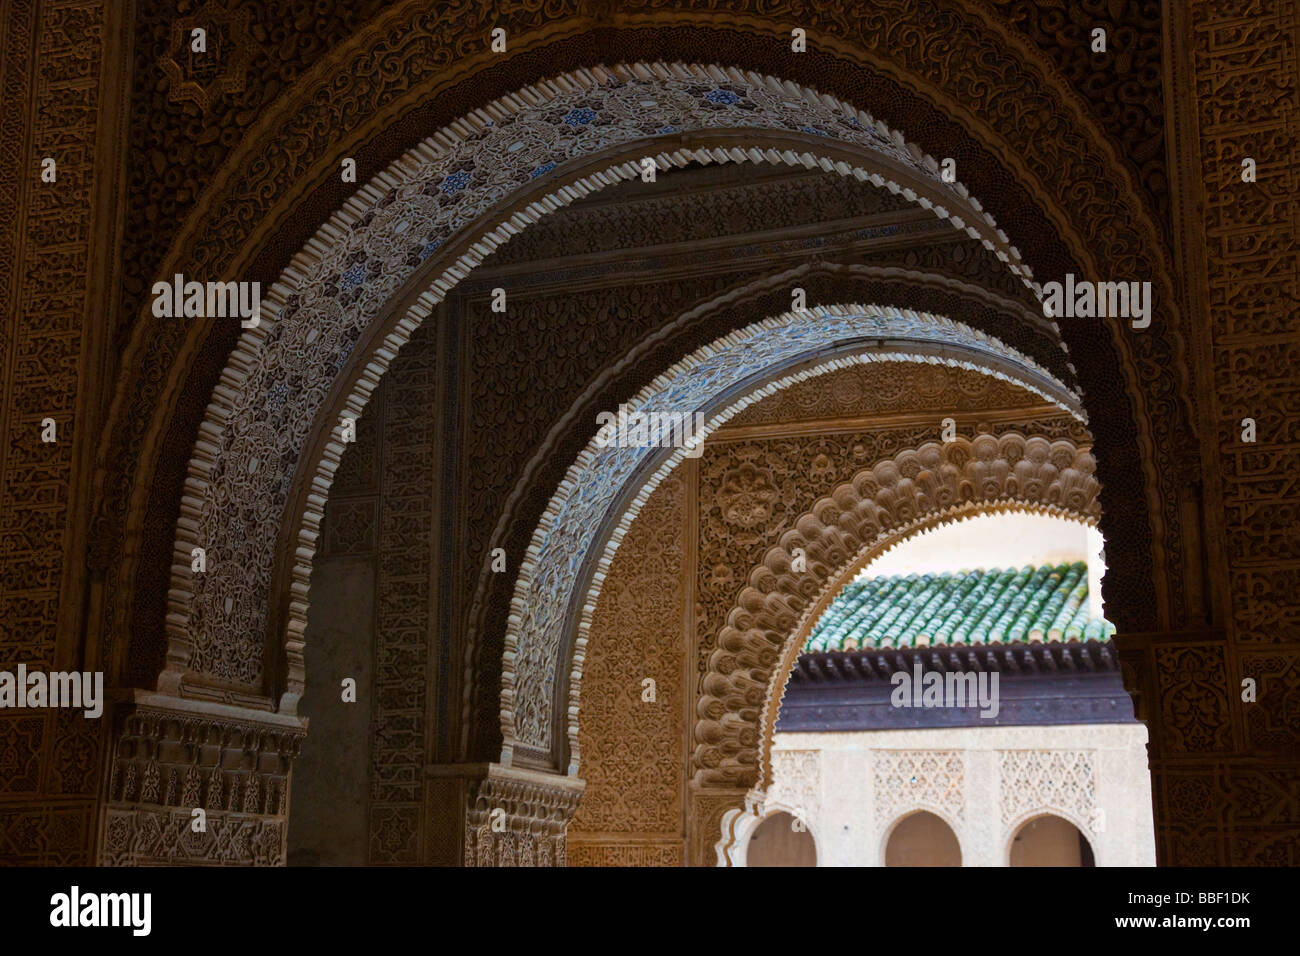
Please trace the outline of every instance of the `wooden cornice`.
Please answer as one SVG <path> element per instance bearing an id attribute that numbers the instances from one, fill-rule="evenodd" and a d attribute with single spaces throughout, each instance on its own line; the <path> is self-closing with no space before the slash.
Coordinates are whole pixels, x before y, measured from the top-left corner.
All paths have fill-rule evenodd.
<path id="1" fill-rule="evenodd" d="M 888 682 L 896 672 L 911 672 L 919 659 L 923 672 L 936 671 L 941 673 L 996 672 L 1005 675 L 1042 675 L 1064 673 L 1102 673 L 1118 671 L 1118 654 L 1113 641 L 1074 641 L 1070 642 L 1051 642 L 979 644 L 950 644 L 902 648 L 874 648 L 850 651 L 815 652 L 800 655 L 790 678 L 791 682 L 808 684 L 858 682 Z"/>

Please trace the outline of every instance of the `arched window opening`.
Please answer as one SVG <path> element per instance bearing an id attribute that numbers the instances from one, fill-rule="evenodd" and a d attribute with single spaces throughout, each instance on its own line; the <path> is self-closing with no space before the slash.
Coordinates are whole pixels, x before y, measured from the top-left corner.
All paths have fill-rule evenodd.
<path id="1" fill-rule="evenodd" d="M 751 836 L 748 846 L 747 865 L 751 867 L 812 867 L 817 865 L 816 849 L 812 833 L 793 816 L 786 812 L 777 812 L 762 821 Z"/>
<path id="2" fill-rule="evenodd" d="M 1017 831 L 1010 848 L 1009 865 L 1013 867 L 1049 866 L 1054 867 L 1092 867 L 1096 865 L 1092 847 L 1085 835 L 1071 822 L 1055 815 L 1045 815 L 1028 821 Z"/>
<path id="3" fill-rule="evenodd" d="M 951 828 L 940 816 L 928 811 L 918 811 L 907 816 L 898 822 L 890 834 L 885 852 L 885 865 L 892 867 L 958 867 L 962 865 L 962 854 L 958 840 Z"/>

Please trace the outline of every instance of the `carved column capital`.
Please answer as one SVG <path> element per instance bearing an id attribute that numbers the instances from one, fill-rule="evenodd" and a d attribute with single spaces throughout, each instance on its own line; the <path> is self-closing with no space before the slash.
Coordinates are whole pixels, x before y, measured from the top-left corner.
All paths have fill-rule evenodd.
<path id="1" fill-rule="evenodd" d="M 108 758 L 105 811 L 99 836 L 98 861 L 101 865 L 283 865 L 285 861 L 290 770 L 306 730 L 304 721 L 282 715 L 134 690 L 112 703 L 113 741 Z"/>
<path id="2" fill-rule="evenodd" d="M 585 781 L 578 778 L 488 764 L 485 776 L 469 789 L 463 860 L 467 866 L 566 866 L 566 830 L 585 788 Z"/>

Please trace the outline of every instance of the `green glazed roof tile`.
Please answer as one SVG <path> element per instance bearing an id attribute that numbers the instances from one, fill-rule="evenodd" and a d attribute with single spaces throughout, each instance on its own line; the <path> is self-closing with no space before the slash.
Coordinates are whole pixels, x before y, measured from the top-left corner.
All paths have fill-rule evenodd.
<path id="1" fill-rule="evenodd" d="M 1083 562 L 1062 565 L 869 578 L 849 583 L 822 615 L 804 647 L 804 652 L 918 646 L 952 643 L 1006 643 L 1018 641 L 1106 641 L 1116 630 L 1110 622 L 1089 616 L 1087 570 Z"/>

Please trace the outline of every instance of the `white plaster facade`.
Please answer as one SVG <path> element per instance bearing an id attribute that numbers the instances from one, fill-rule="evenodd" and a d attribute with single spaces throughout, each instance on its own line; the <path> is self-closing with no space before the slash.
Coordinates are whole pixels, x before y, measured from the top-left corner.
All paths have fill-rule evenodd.
<path id="1" fill-rule="evenodd" d="M 898 821 L 917 810 L 927 810 L 946 820 L 960 843 L 963 866 L 1008 866 L 1013 838 L 1025 822 L 1047 813 L 1069 820 L 1089 839 L 1097 866 L 1155 866 L 1155 852 L 1150 780 L 1146 756 L 1147 731 L 1143 723 L 776 734 L 773 752 L 774 783 L 758 812 L 736 826 L 737 850 L 731 861 L 742 866 L 747 835 L 765 816 L 785 810 L 804 820 L 816 843 L 818 866 L 883 866 L 888 835 Z"/>

